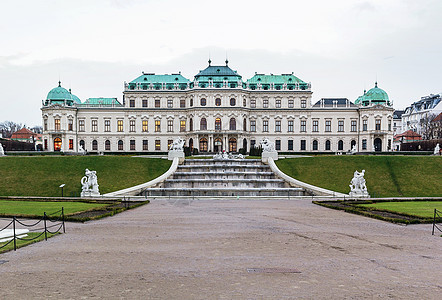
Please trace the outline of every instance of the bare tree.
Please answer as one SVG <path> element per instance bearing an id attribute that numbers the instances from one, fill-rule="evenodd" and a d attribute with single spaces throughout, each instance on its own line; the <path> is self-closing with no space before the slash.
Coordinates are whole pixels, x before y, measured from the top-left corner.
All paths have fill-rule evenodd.
<path id="1" fill-rule="evenodd" d="M 16 123 L 12 121 L 3 121 L 5 122 L 0 123 L 0 132 L 1 132 L 3 137 L 6 138 L 10 138 L 13 133 L 25 127 L 25 125 L 21 123 Z"/>
<path id="2" fill-rule="evenodd" d="M 430 140 L 436 138 L 437 138 L 437 122 L 431 122 L 436 118 L 436 114 L 432 113 L 428 114 L 427 114 L 422 118 L 421 118 L 419 122 L 420 132 L 422 136 L 423 140 Z"/>

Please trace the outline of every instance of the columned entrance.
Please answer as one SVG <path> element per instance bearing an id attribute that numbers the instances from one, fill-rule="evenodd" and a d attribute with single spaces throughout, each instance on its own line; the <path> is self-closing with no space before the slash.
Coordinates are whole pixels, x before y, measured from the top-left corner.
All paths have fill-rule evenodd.
<path id="1" fill-rule="evenodd" d="M 62 139 L 58 137 L 57 136 L 54 140 L 54 151 L 61 151 L 62 143 Z"/>
<path id="2" fill-rule="evenodd" d="M 379 138 L 375 138 L 374 141 L 374 145 L 375 151 L 382 151 L 382 140 Z"/>
<path id="3" fill-rule="evenodd" d="M 223 149 L 223 145 L 222 138 L 220 137 L 216 137 L 214 140 L 214 152 L 218 153 L 219 151 L 220 153 Z"/>
<path id="4" fill-rule="evenodd" d="M 235 138 L 230 138 L 229 141 L 229 152 L 237 152 L 237 139 Z"/>

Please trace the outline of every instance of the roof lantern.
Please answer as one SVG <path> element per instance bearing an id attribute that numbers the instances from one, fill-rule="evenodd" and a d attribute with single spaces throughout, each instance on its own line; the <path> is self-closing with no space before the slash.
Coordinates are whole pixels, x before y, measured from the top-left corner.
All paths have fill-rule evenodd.
<path id="1" fill-rule="evenodd" d="M 367 106 L 379 104 L 387 106 L 391 106 L 392 105 L 391 101 L 390 101 L 387 93 L 382 89 L 378 87 L 378 85 L 377 80 L 375 83 L 375 87 L 367 91 L 364 90 L 364 94 L 360 96 L 356 99 L 355 104 L 363 106 Z"/>

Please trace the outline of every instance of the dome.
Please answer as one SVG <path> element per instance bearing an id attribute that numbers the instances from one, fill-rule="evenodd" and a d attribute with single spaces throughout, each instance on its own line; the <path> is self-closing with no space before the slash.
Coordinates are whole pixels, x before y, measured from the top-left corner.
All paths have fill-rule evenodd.
<path id="1" fill-rule="evenodd" d="M 81 104 L 81 100 L 76 95 L 72 94 L 71 89 L 69 89 L 69 93 L 71 94 L 72 98 L 73 101 L 78 104 Z"/>
<path id="2" fill-rule="evenodd" d="M 59 80 L 59 84 L 58 87 L 54 88 L 49 92 L 47 96 L 47 100 L 56 100 L 62 101 L 67 100 L 72 101 L 73 99 L 73 98 L 70 92 L 61 86 L 61 82 Z"/>
<path id="3" fill-rule="evenodd" d="M 391 103 L 389 99 L 388 95 L 384 90 L 379 88 L 377 84 L 377 82 L 375 82 L 375 87 L 366 92 L 364 90 L 364 94 L 356 99 L 355 104 L 360 105 L 367 106 L 373 104 L 381 104 L 389 106 L 391 106 Z"/>

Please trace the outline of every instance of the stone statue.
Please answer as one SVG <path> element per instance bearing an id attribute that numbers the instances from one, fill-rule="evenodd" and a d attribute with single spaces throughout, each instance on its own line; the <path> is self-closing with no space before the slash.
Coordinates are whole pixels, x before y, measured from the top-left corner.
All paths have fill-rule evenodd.
<path id="1" fill-rule="evenodd" d="M 364 177 L 365 173 L 365 169 L 358 173 L 357 169 L 354 173 L 354 176 L 349 186 L 350 186 L 351 191 L 350 192 L 350 196 L 353 197 L 369 197 L 368 190 L 367 192 L 366 182 Z"/>
<path id="2" fill-rule="evenodd" d="M 0 144 L 0 156 L 5 156 L 4 149 L 1 143 Z"/>
<path id="3" fill-rule="evenodd" d="M 224 149 L 222 152 L 219 152 L 213 156 L 213 159 L 216 160 L 220 160 L 237 159 L 244 159 L 244 156 L 241 154 L 239 154 L 235 155 L 231 153 L 227 153 Z"/>
<path id="4" fill-rule="evenodd" d="M 79 153 L 84 155 L 86 152 L 81 144 L 80 146 L 79 144 L 78 153 Z"/>
<path id="5" fill-rule="evenodd" d="M 434 150 L 434 155 L 440 155 L 440 147 L 438 142 Z M 0 149 L 0 154 L 1 152 L 1 147 Z"/>
<path id="6" fill-rule="evenodd" d="M 372 152 L 375 152 L 376 150 L 374 143 L 372 146 Z"/>
<path id="7" fill-rule="evenodd" d="M 175 139 L 170 148 L 170 150 L 177 151 L 184 151 L 184 140 L 180 138 L 176 138 L 178 139 Z"/>
<path id="8" fill-rule="evenodd" d="M 85 170 L 85 175 L 81 180 L 82 188 L 81 197 L 87 197 L 100 196 L 97 179 L 96 171 L 91 171 L 88 169 Z"/>
<path id="9" fill-rule="evenodd" d="M 356 145 L 353 145 L 353 146 L 350 152 L 352 153 L 350 154 L 353 154 L 357 153 Z"/>
<path id="10" fill-rule="evenodd" d="M 265 138 L 260 142 L 263 152 L 276 152 L 275 147 L 275 145 L 273 141 L 272 143 L 269 139 Z"/>
<path id="11" fill-rule="evenodd" d="M 181 163 L 185 160 L 184 145 L 185 141 L 183 139 L 179 138 L 176 138 L 170 146 L 170 148 L 168 154 L 168 160 L 174 160 L 174 158 L 179 158 L 180 163 Z"/>

